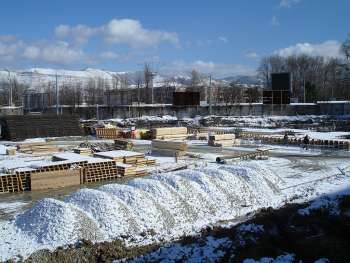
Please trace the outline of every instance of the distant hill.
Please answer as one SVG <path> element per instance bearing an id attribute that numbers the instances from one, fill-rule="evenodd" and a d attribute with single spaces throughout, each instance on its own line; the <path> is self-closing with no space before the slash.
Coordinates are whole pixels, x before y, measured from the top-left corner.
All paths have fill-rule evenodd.
<path id="1" fill-rule="evenodd" d="M 18 83 L 27 85 L 32 88 L 39 91 L 45 89 L 46 87 L 55 85 L 56 75 L 60 86 L 85 87 L 90 83 L 94 83 L 97 85 L 102 85 L 109 88 L 122 87 L 126 81 L 131 87 L 135 87 L 139 83 L 143 83 L 143 72 L 138 71 L 134 72 L 115 72 L 98 69 L 89 68 L 82 70 L 58 70 L 46 68 L 32 68 L 27 70 L 20 70 L 12 71 L 0 70 L 0 83 L 8 83 L 10 78 L 13 82 L 15 79 Z M 153 81 L 155 87 L 167 85 L 176 86 L 186 86 L 191 84 L 191 77 L 185 74 L 179 75 L 170 75 L 156 74 Z M 233 81 L 242 84 L 253 85 L 261 83 L 258 78 L 253 76 L 234 76 L 221 79 L 212 79 L 212 85 L 227 85 Z M 202 78 L 200 85 L 209 85 L 209 78 Z"/>

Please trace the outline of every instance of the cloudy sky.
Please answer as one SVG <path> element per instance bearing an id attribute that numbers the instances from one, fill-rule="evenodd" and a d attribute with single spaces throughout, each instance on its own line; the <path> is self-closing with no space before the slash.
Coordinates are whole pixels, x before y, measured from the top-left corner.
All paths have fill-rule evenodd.
<path id="1" fill-rule="evenodd" d="M 12 0 L 2 2 L 0 20 L 0 68 L 19 69 L 37 67 L 46 67 L 70 69 L 98 68 L 116 71 L 137 70 L 146 62 L 151 63 L 156 70 L 166 72 L 184 72 L 193 69 L 220 77 L 232 75 L 253 74 L 262 56 L 273 54 L 287 55 L 304 53 L 314 55 L 337 56 L 340 44 L 350 32 L 349 0 L 211 0 L 178 0 L 174 1 L 156 0 L 140 1 L 132 0 L 125 1 L 109 0 L 62 0 L 58 1 L 36 0 Z"/>

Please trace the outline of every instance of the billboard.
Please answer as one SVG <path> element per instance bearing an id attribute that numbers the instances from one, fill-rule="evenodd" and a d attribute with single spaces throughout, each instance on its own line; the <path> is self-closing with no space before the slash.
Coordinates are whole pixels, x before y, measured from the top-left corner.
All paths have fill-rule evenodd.
<path id="1" fill-rule="evenodd" d="M 273 73 L 271 74 L 271 78 L 272 90 L 286 90 L 291 91 L 291 74 L 288 72 L 284 72 L 286 73 Z"/>

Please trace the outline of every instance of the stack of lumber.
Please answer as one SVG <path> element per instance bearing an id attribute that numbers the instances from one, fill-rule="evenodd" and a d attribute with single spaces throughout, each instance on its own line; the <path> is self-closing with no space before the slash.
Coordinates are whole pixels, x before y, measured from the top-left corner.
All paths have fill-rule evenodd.
<path id="1" fill-rule="evenodd" d="M 117 151 L 112 151 L 95 153 L 94 155 L 95 157 L 111 159 L 117 162 L 128 164 L 137 164 L 137 161 L 140 159 L 144 159 L 145 157 L 146 156 L 142 153 L 135 152 L 131 151 L 119 150 L 115 150 Z"/>
<path id="2" fill-rule="evenodd" d="M 118 150 L 132 150 L 133 146 L 134 146 L 132 142 L 130 140 L 124 139 L 118 139 L 114 141 L 115 144 L 115 148 Z"/>
<path id="3" fill-rule="evenodd" d="M 147 171 L 143 169 L 137 168 L 135 171 L 135 176 L 147 176 L 148 174 L 148 172 Z"/>
<path id="4" fill-rule="evenodd" d="M 122 176 L 135 176 L 136 174 L 136 167 L 128 164 L 120 163 L 117 162 L 116 164 L 118 173 L 119 174 Z"/>
<path id="5" fill-rule="evenodd" d="M 185 127 L 174 127 L 170 128 L 156 128 L 152 129 L 152 138 L 155 139 L 174 140 L 183 140 L 187 139 L 187 128 Z"/>
<path id="6" fill-rule="evenodd" d="M 91 154 L 91 149 L 89 148 L 75 148 L 74 151 L 74 153 L 86 156 L 90 156 Z"/>
<path id="7" fill-rule="evenodd" d="M 96 133 L 96 137 L 102 139 L 116 139 L 121 137 L 120 132 L 121 131 L 117 128 L 95 128 Z"/>
<path id="8" fill-rule="evenodd" d="M 187 143 L 183 141 L 163 140 L 153 140 L 152 143 L 152 153 L 164 156 L 184 156 L 186 153 L 188 148 Z"/>
<path id="9" fill-rule="evenodd" d="M 156 160 L 152 158 L 146 158 L 147 160 L 147 164 L 148 166 L 155 165 L 156 164 Z"/>
<path id="10" fill-rule="evenodd" d="M 217 135 L 213 135 L 209 136 L 208 145 L 211 146 L 231 147 L 234 145 L 235 135 L 233 134 L 215 134 Z"/>
<path id="11" fill-rule="evenodd" d="M 34 154 L 39 154 L 37 155 L 43 154 L 47 154 L 60 152 L 58 146 L 49 144 L 46 142 L 32 142 L 30 143 L 24 143 L 18 144 L 18 150 L 23 153 Z"/>

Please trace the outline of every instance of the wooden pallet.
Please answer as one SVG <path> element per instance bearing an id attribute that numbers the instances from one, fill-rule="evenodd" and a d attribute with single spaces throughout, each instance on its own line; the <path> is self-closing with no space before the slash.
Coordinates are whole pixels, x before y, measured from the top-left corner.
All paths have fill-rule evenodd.
<path id="1" fill-rule="evenodd" d="M 96 133 L 96 137 L 98 138 L 105 139 L 116 139 L 121 137 L 120 132 L 120 130 L 116 128 L 95 128 Z"/>

